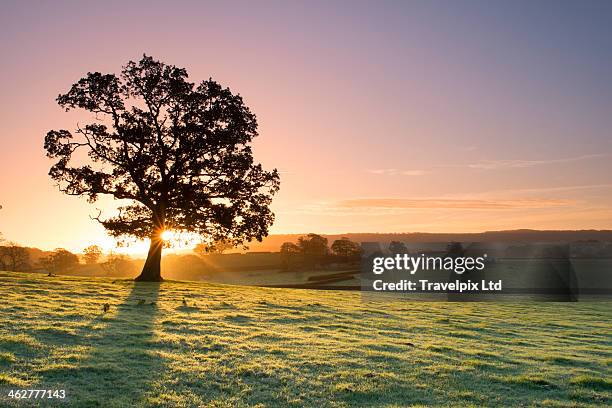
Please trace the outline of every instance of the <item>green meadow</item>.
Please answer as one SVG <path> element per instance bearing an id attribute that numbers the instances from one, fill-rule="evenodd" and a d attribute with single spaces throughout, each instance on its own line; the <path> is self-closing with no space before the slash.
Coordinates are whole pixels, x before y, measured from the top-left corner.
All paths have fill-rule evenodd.
<path id="1" fill-rule="evenodd" d="M 388 298 L 362 298 L 359 292 L 282 289 L 171 281 L 156 284 L 104 278 L 54 277 L 30 273 L 0 272 L 0 406 L 156 407 L 214 407 L 487 406 L 599 407 L 612 404 L 612 303 L 484 303 L 410 302 Z M 6 397 L 10 389 L 65 389 L 66 400 L 16 400 Z"/>

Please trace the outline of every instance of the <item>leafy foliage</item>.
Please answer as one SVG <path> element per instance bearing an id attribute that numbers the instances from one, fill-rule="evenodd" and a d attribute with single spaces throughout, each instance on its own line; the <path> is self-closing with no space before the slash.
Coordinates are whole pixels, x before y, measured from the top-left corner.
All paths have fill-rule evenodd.
<path id="1" fill-rule="evenodd" d="M 465 251 L 461 243 L 459 242 L 452 242 L 447 245 L 447 252 L 448 256 L 454 256 L 456 257 L 463 256 Z"/>
<path id="2" fill-rule="evenodd" d="M 0 246 L 0 270 L 19 271 L 24 271 L 30 269 L 30 255 L 27 249 L 14 243 L 9 242 Z"/>
<path id="3" fill-rule="evenodd" d="M 281 262 L 283 269 L 287 270 L 291 269 L 294 265 L 297 257 L 301 252 L 299 246 L 291 242 L 284 242 L 280 248 L 280 254 Z"/>
<path id="4" fill-rule="evenodd" d="M 164 229 L 186 230 L 207 236 L 212 240 L 224 239 L 236 246 L 252 239 L 262 240 L 274 218 L 269 206 L 280 185 L 277 171 L 264 171 L 261 165 L 254 162 L 249 142 L 258 135 L 256 117 L 244 104 L 242 98 L 210 79 L 196 85 L 188 81 L 186 70 L 144 56 L 139 62 L 129 61 L 119 76 L 113 74 L 89 73 L 56 99 L 65 110 L 80 108 L 95 114 L 96 121 L 76 128 L 75 133 L 65 130 L 52 130 L 47 133 L 44 146 L 49 157 L 57 160 L 48 173 L 66 194 L 86 197 L 94 203 L 101 194 L 130 201 L 121 207 L 118 215 L 105 219 L 97 218 L 113 236 L 157 237 Z M 73 165 L 75 154 L 82 150 L 87 153 L 89 164 Z"/>
<path id="5" fill-rule="evenodd" d="M 91 245 L 84 249 L 83 253 L 84 253 L 83 257 L 85 261 L 86 264 L 96 264 L 102 255 L 102 249 L 97 245 Z"/>
<path id="6" fill-rule="evenodd" d="M 78 257 L 74 254 L 67 250 L 62 248 L 56 249 L 49 255 L 40 259 L 39 261 L 42 266 L 47 269 L 51 271 L 56 272 L 66 270 L 78 265 L 79 261 Z"/>
<path id="7" fill-rule="evenodd" d="M 335 255 L 348 258 L 357 256 L 361 253 L 361 249 L 359 244 L 350 240 L 349 238 L 343 237 L 342 238 L 334 241 L 331 246 L 332 253 Z"/>
<path id="8" fill-rule="evenodd" d="M 317 234 L 311 233 L 307 235 L 299 238 L 297 245 L 302 253 L 306 256 L 322 256 L 326 255 L 329 251 L 328 246 L 328 239 Z"/>
<path id="9" fill-rule="evenodd" d="M 281 257 L 294 255 L 300 253 L 300 247 L 297 245 L 291 242 L 285 242 L 280 246 L 280 251 Z"/>

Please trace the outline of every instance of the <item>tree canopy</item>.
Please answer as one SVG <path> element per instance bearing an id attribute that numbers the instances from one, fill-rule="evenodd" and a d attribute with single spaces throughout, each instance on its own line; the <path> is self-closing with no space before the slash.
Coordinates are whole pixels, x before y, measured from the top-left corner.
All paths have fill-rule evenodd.
<path id="1" fill-rule="evenodd" d="M 102 255 L 102 249 L 97 245 L 91 245 L 84 249 L 83 254 L 83 258 L 85 261 L 85 263 L 91 265 L 96 264 Z"/>
<path id="2" fill-rule="evenodd" d="M 237 246 L 254 239 L 259 240 L 266 236 L 274 218 L 269 206 L 280 185 L 277 170 L 267 171 L 254 160 L 250 142 L 258 135 L 256 117 L 244 103 L 242 97 L 210 79 L 197 84 L 188 81 L 186 69 L 163 63 L 145 55 L 139 62 L 127 62 L 119 75 L 91 72 L 74 84 L 67 93 L 58 96 L 57 103 L 66 110 L 81 108 L 94 114 L 94 122 L 78 126 L 74 132 L 66 130 L 52 130 L 47 133 L 44 146 L 48 157 L 56 160 L 49 173 L 65 194 L 84 196 L 94 203 L 100 195 L 108 195 L 120 200 L 127 200 L 115 216 L 104 218 L 100 214 L 95 218 L 115 237 L 127 235 L 152 239 L 149 254 L 139 280 L 160 280 L 161 233 L 168 229 L 193 232 L 212 242 L 223 240 Z M 79 151 L 85 152 L 88 159 L 84 165 Z"/>
<path id="3" fill-rule="evenodd" d="M 328 239 L 318 234 L 310 233 L 305 236 L 299 237 L 297 245 L 302 253 L 307 256 L 323 256 L 329 253 L 328 245 Z"/>
<path id="4" fill-rule="evenodd" d="M 70 269 L 79 264 L 78 256 L 65 249 L 61 248 L 56 248 L 52 253 L 47 256 L 40 259 L 39 261 L 42 266 L 48 269 L 53 272 L 62 272 Z"/>
<path id="5" fill-rule="evenodd" d="M 350 239 L 346 237 L 342 237 L 342 238 L 334 241 L 331 246 L 331 249 L 334 255 L 348 258 L 358 256 L 361 252 L 361 248 L 359 244 L 350 240 Z"/>
<path id="6" fill-rule="evenodd" d="M 10 242 L 0 245 L 0 270 L 21 271 L 28 270 L 30 267 L 30 254 L 28 249 L 14 243 Z"/>

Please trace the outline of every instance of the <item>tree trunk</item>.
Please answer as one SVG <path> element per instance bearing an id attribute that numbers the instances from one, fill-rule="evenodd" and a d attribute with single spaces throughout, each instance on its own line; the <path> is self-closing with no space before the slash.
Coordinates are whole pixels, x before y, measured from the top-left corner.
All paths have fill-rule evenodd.
<path id="1" fill-rule="evenodd" d="M 149 247 L 148 255 L 141 273 L 135 280 L 138 281 L 159 282 L 163 281 L 161 274 L 161 268 L 160 266 L 163 242 L 160 234 L 154 234 L 151 238 L 150 249 Z"/>

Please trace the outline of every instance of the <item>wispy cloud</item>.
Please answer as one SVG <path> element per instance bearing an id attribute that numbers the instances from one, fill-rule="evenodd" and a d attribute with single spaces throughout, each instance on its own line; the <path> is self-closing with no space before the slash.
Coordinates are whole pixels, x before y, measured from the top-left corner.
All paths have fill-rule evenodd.
<path id="1" fill-rule="evenodd" d="M 509 168 L 526 168 L 543 165 L 566 163 L 603 157 L 610 156 L 607 154 L 591 154 L 589 155 L 584 155 L 573 157 L 557 159 L 533 160 L 484 160 L 476 163 L 468 164 L 468 168 L 491 170 Z"/>
<path id="2" fill-rule="evenodd" d="M 420 176 L 430 173 L 425 170 L 406 170 L 392 169 L 386 168 L 388 169 L 371 169 L 367 170 L 368 173 L 381 175 L 396 176 Z"/>
<path id="3" fill-rule="evenodd" d="M 492 191 L 489 191 L 489 193 L 547 193 L 561 192 L 581 190 L 593 190 L 604 189 L 608 190 L 612 188 L 612 184 L 608 183 L 609 184 L 592 184 L 578 185 L 562 186 L 540 187 L 531 188 L 515 189 L 508 189 Z"/>
<path id="4" fill-rule="evenodd" d="M 337 203 L 337 207 L 348 209 L 448 209 L 500 210 L 509 209 L 544 208 L 562 206 L 573 203 L 568 200 L 544 199 L 470 199 L 436 198 L 406 199 L 396 198 L 361 198 L 359 199 L 353 199 L 343 200 Z"/>
<path id="5" fill-rule="evenodd" d="M 282 212 L 286 214 L 297 214 L 352 217 L 361 216 L 376 216 L 399 215 L 410 213 L 414 211 L 440 210 L 473 211 L 499 211 L 537 209 L 568 208 L 577 203 L 571 200 L 539 198 L 519 199 L 473 198 L 361 198 L 332 201 L 322 201 L 306 203 Z"/>

